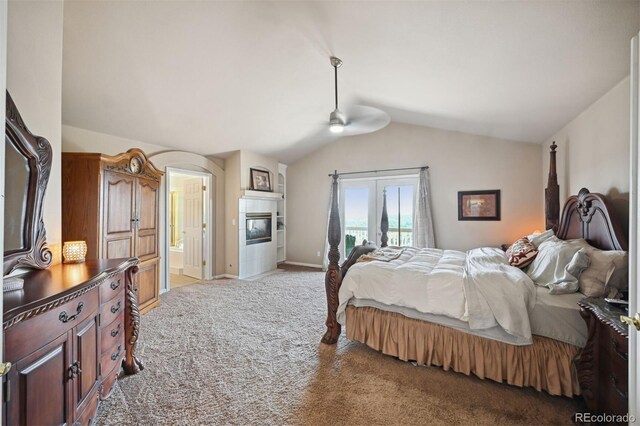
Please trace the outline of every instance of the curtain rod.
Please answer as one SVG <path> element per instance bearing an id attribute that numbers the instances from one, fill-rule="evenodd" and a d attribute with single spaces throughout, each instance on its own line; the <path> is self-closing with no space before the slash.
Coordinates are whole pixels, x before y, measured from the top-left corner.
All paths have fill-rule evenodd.
<path id="1" fill-rule="evenodd" d="M 393 171 L 416 170 L 420 170 L 427 169 L 430 167 L 428 166 L 419 166 L 417 167 L 398 168 L 392 169 L 374 170 L 364 171 L 348 172 L 338 173 L 337 170 L 332 174 L 329 174 L 330 177 L 336 175 L 340 176 L 345 175 L 360 174 L 371 173 L 386 172 Z"/>

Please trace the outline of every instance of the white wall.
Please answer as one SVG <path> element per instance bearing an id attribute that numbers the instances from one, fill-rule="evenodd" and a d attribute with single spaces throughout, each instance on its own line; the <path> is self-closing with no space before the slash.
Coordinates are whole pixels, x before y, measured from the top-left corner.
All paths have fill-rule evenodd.
<path id="1" fill-rule="evenodd" d="M 8 9 L 7 62 L 7 89 L 11 94 L 28 128 L 33 134 L 44 137 L 50 142 L 53 153 L 51 172 L 44 201 L 44 210 L 43 215 L 48 241 L 54 256 L 53 262 L 58 263 L 61 259 L 61 136 L 63 11 L 63 1 L 9 1 Z"/>
<path id="2" fill-rule="evenodd" d="M 225 159 L 224 164 L 226 184 L 225 189 L 225 233 L 227 237 L 225 244 L 226 274 L 230 276 L 239 276 L 239 243 L 238 238 L 240 227 L 239 199 L 243 190 L 250 189 L 250 168 L 265 169 L 270 171 L 272 189 L 277 190 L 278 161 L 274 158 L 266 156 L 248 150 L 241 150 L 233 153 Z"/>
<path id="3" fill-rule="evenodd" d="M 628 231 L 629 193 L 629 164 L 630 148 L 629 144 L 630 114 L 630 96 L 629 77 L 627 77 L 546 141 L 542 146 L 543 184 L 545 188 L 548 171 L 548 153 L 551 142 L 555 140 L 558 146 L 557 167 L 561 204 L 571 195 L 575 195 L 583 186 L 591 191 L 607 195 L 612 201 L 625 231 Z"/>
<path id="4" fill-rule="evenodd" d="M 169 150 L 169 148 L 162 146 L 128 139 L 66 125 L 62 125 L 62 152 L 81 152 L 102 153 L 110 155 L 114 155 L 125 152 L 131 148 L 138 148 L 143 150 L 148 156 L 150 155 Z"/>
<path id="5" fill-rule="evenodd" d="M 6 106 L 5 101 L 6 97 L 4 95 L 6 88 L 6 71 L 7 49 L 7 33 L 8 5 L 6 1 L 0 1 L 0 111 L 5 111 Z M 4 210 L 5 154 L 5 139 L 3 138 L 0 145 L 0 218 L 4 224 Z M 0 229 L 0 252 L 4 252 L 4 225 Z M 4 135 L 5 127 L 5 122 L 3 119 L 0 128 Z M 0 298 L 0 312 L 3 312 L 3 300 Z M 0 340 L 0 353 L 4 353 L 2 340 Z M 0 399 L 4 400 L 3 389 L 0 388 Z M 4 281 L 0 274 L 0 284 Z"/>
<path id="6" fill-rule="evenodd" d="M 239 231 L 239 200 L 241 189 L 241 154 L 239 150 L 225 159 L 225 226 L 225 274 L 236 277 L 239 276 L 239 263 L 238 259 L 239 253 L 239 248 L 237 235 Z"/>
<path id="7" fill-rule="evenodd" d="M 340 139 L 288 166 L 287 173 L 287 261 L 321 264 L 323 260 L 315 254 L 324 250 L 330 181 L 328 174 L 336 168 L 339 172 L 420 166 L 426 164 L 430 166 L 433 213 L 438 247 L 463 250 L 480 246 L 495 246 L 510 242 L 544 225 L 541 177 L 540 145 L 523 143 L 411 125 L 392 123 L 387 128 L 371 134 Z M 494 222 L 457 221 L 457 194 L 459 190 L 501 189 L 502 220 Z"/>

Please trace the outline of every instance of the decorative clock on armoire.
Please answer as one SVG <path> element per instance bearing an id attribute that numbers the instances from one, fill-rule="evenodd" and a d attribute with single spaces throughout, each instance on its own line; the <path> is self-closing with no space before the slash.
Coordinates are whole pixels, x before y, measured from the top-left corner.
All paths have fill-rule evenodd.
<path id="1" fill-rule="evenodd" d="M 96 153 L 62 153 L 62 232 L 64 241 L 84 240 L 87 244 L 87 258 L 102 258 L 106 259 L 136 257 L 140 260 L 139 270 L 136 275 L 135 288 L 141 313 L 148 311 L 159 304 L 159 187 L 163 173 L 150 162 L 143 151 L 135 148 L 114 156 Z"/>

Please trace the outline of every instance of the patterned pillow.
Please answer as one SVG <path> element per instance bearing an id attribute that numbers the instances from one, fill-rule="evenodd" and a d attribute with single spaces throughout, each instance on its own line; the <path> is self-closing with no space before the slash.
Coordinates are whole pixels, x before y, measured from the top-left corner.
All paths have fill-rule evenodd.
<path id="1" fill-rule="evenodd" d="M 515 242 L 507 249 L 506 254 L 509 264 L 522 269 L 530 264 L 534 260 L 538 253 L 538 251 L 534 244 L 530 242 L 527 237 L 523 237 Z"/>

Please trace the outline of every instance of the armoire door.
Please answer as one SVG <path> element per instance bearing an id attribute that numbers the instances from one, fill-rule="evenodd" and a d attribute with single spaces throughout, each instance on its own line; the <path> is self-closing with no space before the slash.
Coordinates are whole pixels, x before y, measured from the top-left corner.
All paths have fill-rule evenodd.
<path id="1" fill-rule="evenodd" d="M 107 171 L 104 178 L 103 235 L 103 249 L 102 258 L 108 259 L 134 257 L 134 240 L 136 189 L 136 178 L 123 174 Z"/>
<path id="2" fill-rule="evenodd" d="M 138 272 L 135 276 L 135 290 L 136 290 L 139 307 L 141 312 L 144 312 L 148 305 L 152 304 L 158 300 L 159 260 L 157 259 L 140 263 Z"/>
<path id="3" fill-rule="evenodd" d="M 137 231 L 135 255 L 142 261 L 153 258 L 158 256 L 157 242 L 158 234 L 158 211 L 159 193 L 158 189 L 159 185 L 157 181 L 139 178 L 136 178 L 136 204 L 137 208 L 136 215 L 136 225 Z"/>
<path id="4" fill-rule="evenodd" d="M 10 391 L 9 400 L 7 404 L 7 425 L 70 425 L 72 420 L 71 383 L 69 376 L 69 368 L 71 364 L 72 350 L 71 332 L 68 332 L 47 345 L 20 360 L 9 373 Z"/>

